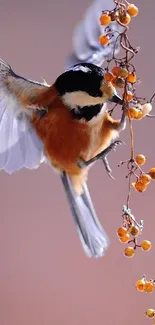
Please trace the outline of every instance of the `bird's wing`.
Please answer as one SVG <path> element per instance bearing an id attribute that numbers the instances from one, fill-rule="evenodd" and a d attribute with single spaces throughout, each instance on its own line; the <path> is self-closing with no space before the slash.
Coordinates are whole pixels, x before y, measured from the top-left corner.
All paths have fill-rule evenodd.
<path id="1" fill-rule="evenodd" d="M 10 174 L 23 168 L 33 169 L 38 167 L 44 160 L 44 153 L 43 146 L 30 122 L 30 108 L 39 94 L 46 90 L 49 86 L 45 83 L 41 83 L 24 78 L 21 77 L 15 74 L 9 65 L 0 59 L 0 169 L 5 171 Z"/>
<path id="2" fill-rule="evenodd" d="M 67 57 L 66 64 L 66 69 L 75 64 L 83 62 L 93 63 L 99 66 L 101 66 L 107 58 L 111 57 L 113 52 L 115 42 L 118 35 L 122 28 L 116 22 L 112 22 L 110 26 L 111 30 L 114 35 L 110 42 L 109 46 L 101 46 L 98 40 L 100 35 L 104 33 L 105 27 L 101 26 L 99 21 L 99 17 L 100 17 L 103 10 L 110 10 L 114 8 L 114 4 L 113 0 L 95 0 L 88 8 L 85 13 L 83 20 L 77 25 L 74 31 L 73 36 L 72 46 L 73 46 L 72 54 Z M 116 54 L 119 50 L 119 46 L 116 43 Z"/>

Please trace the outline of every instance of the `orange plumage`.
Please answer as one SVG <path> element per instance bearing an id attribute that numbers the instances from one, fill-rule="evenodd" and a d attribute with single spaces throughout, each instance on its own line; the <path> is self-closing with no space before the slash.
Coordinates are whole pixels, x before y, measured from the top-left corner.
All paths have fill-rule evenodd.
<path id="1" fill-rule="evenodd" d="M 33 114 L 32 123 L 36 130 L 38 135 L 44 144 L 46 154 L 48 158 L 57 170 L 67 172 L 71 178 L 75 188 L 79 194 L 82 190 L 81 186 L 85 181 L 87 176 L 88 168 L 82 169 L 76 165 L 80 161 L 87 161 L 94 157 L 104 149 L 110 145 L 111 141 L 119 135 L 117 130 L 119 122 L 112 119 L 110 115 L 107 113 L 95 122 L 91 124 L 73 118 L 71 112 L 63 103 L 61 99 L 57 94 L 55 87 L 53 85 L 39 98 L 37 102 L 39 106 L 48 107 L 48 113 L 39 120 L 36 112 Z"/>
<path id="2" fill-rule="evenodd" d="M 1 138 L 0 147 L 0 168 L 10 173 L 17 171 L 25 167 L 29 169 L 37 168 L 42 162 L 46 162 L 46 157 L 59 173 L 76 227 L 84 250 L 88 256 L 99 257 L 103 256 L 109 244 L 108 236 L 106 234 L 97 217 L 87 186 L 87 176 L 89 167 L 96 159 L 102 159 L 109 175 L 111 171 L 106 157 L 108 152 L 115 148 L 118 142 L 111 143 L 125 127 L 125 112 L 124 110 L 120 121 L 113 120 L 106 110 L 105 103 L 111 101 L 115 103 L 122 103 L 122 99 L 117 95 L 115 88 L 109 83 L 105 82 L 103 70 L 99 67 L 88 63 L 78 64 L 61 74 L 52 86 L 21 77 L 15 74 L 10 66 L 0 59 L 0 134 Z"/>

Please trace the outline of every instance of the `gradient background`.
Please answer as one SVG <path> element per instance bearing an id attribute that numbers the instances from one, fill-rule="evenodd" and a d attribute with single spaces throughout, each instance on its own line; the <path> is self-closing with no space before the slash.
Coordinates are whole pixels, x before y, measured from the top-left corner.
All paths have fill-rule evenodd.
<path id="1" fill-rule="evenodd" d="M 142 194 L 134 192 L 131 203 L 132 210 L 138 220 L 144 219 L 145 227 L 143 234 L 143 239 L 150 239 L 154 245 L 152 250 L 146 254 L 139 249 L 134 259 L 127 259 L 122 255 L 124 247 L 118 240 L 116 236 L 116 230 L 121 224 L 121 207 L 126 202 L 127 188 L 127 182 L 125 178 L 126 168 L 117 168 L 119 161 L 129 157 L 129 149 L 127 144 L 126 148 L 118 148 L 116 153 L 112 153 L 110 161 L 116 181 L 109 180 L 101 163 L 97 164 L 92 170 L 89 177 L 89 186 L 99 217 L 111 239 L 111 244 L 105 257 L 99 260 L 88 259 L 84 254 L 71 217 L 60 180 L 48 167 L 44 166 L 33 172 L 25 170 L 11 176 L 0 172 L 0 189 L 1 193 L 0 208 L 0 325 L 46 325 L 57 324 L 61 325 L 104 324 L 109 325 L 152 324 L 152 320 L 147 320 L 144 314 L 147 308 L 155 308 L 155 293 L 150 295 L 138 293 L 133 285 L 145 273 L 150 277 L 155 277 L 155 216 L 154 212 L 155 184 L 151 184 L 146 192 Z M 43 76 L 49 83 L 53 82 L 57 75 L 64 70 L 64 59 L 71 49 L 71 42 L 72 32 L 75 25 L 81 18 L 90 1 L 82 0 L 80 6 L 78 1 L 72 0 L 43 1 L 31 0 L 26 1 L 12 0 L 0 0 L 0 35 L 1 43 L 0 56 L 11 64 L 16 72 L 27 77 L 40 80 Z M 137 72 L 143 83 L 138 86 L 138 94 L 150 98 L 155 90 L 154 65 L 155 51 L 154 38 L 155 18 L 154 14 L 155 6 L 154 0 L 143 1 L 137 0 L 136 4 L 140 7 L 140 15 L 133 21 L 130 33 L 133 45 L 142 47 L 140 53 L 135 61 Z M 154 138 L 155 136 L 155 119 L 145 119 L 134 123 L 136 139 L 136 152 L 145 154 L 149 159 L 145 169 L 155 166 Z M 120 137 L 129 144 L 129 133 L 128 129 Z"/>

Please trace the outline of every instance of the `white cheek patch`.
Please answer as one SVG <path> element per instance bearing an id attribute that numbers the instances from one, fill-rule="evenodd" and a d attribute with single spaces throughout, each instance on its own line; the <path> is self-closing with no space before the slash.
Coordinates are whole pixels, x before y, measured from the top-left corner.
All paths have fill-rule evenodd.
<path id="1" fill-rule="evenodd" d="M 90 106 L 100 104 L 105 102 L 108 100 L 107 96 L 99 97 L 93 97 L 86 93 L 87 92 L 79 91 L 74 91 L 76 92 L 67 93 L 61 97 L 65 105 L 69 106 L 72 110 L 72 108 L 76 108 L 78 106 L 84 107 L 85 106 Z"/>

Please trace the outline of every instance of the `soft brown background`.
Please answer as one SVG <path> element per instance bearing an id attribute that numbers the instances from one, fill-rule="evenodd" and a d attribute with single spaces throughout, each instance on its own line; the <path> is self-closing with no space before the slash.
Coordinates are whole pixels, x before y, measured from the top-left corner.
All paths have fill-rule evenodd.
<path id="1" fill-rule="evenodd" d="M 150 295 L 138 293 L 135 289 L 134 285 L 137 279 L 141 278 L 143 273 L 155 278 L 155 225 L 154 202 L 155 184 L 152 183 L 144 194 L 133 193 L 131 204 L 132 210 L 138 219 L 144 219 L 145 225 L 143 239 L 150 239 L 153 244 L 152 251 L 146 253 L 139 250 L 134 258 L 129 260 L 122 256 L 124 247 L 118 240 L 116 236 L 116 230 L 121 224 L 121 207 L 126 202 L 127 188 L 127 182 L 125 178 L 126 169 L 117 167 L 119 161 L 129 157 L 129 149 L 128 145 L 109 155 L 116 181 L 109 180 L 101 163 L 96 164 L 90 173 L 89 184 L 94 203 L 100 218 L 111 239 L 111 244 L 105 257 L 99 260 L 88 259 L 84 254 L 71 217 L 66 200 L 59 178 L 47 166 L 43 166 L 37 170 L 32 172 L 25 170 L 11 176 L 0 172 L 0 190 L 1 194 L 0 209 L 0 325 L 7 325 L 81 325 L 85 324 L 94 325 L 109 325 L 152 324 L 152 320 L 146 319 L 144 312 L 149 307 L 155 308 L 155 293 Z M 86 0 L 80 2 L 73 0 L 65 0 L 63 5 L 62 0 L 52 1 L 48 0 L 40 1 L 0 0 L 0 56 L 11 64 L 16 72 L 30 78 L 41 80 L 41 76 L 52 83 L 58 74 L 62 72 L 64 67 L 64 59 L 71 47 L 72 30 L 83 14 L 90 1 Z M 140 15 L 133 21 L 131 29 L 131 37 L 133 45 L 142 47 L 136 61 L 137 73 L 143 82 L 138 88 L 139 95 L 149 98 L 155 90 L 154 63 L 155 54 L 154 33 L 155 24 L 154 15 L 155 5 L 154 0 L 143 1 L 137 0 L 136 4 L 140 7 Z M 136 152 L 145 154 L 148 158 L 146 169 L 155 165 L 154 139 L 155 135 L 155 119 L 146 119 L 134 123 L 136 138 Z M 129 144 L 129 134 L 128 130 L 120 137 Z"/>

